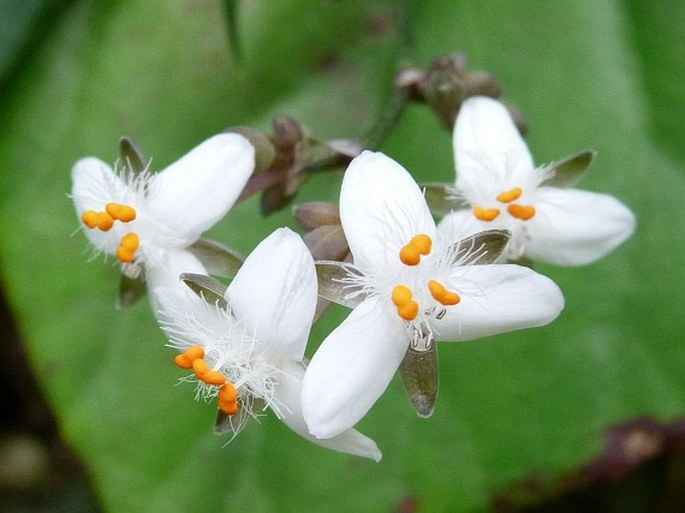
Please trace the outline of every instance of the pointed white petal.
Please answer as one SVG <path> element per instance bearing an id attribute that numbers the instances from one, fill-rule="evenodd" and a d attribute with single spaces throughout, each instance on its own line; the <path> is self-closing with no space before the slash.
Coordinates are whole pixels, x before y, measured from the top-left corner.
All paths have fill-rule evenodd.
<path id="1" fill-rule="evenodd" d="M 127 188 L 123 181 L 117 176 L 109 165 L 93 156 L 78 160 L 72 169 L 72 190 L 71 194 L 80 223 L 83 212 L 89 210 L 100 212 L 105 210 L 105 205 L 110 202 L 127 202 L 126 197 Z M 98 229 L 89 229 L 84 226 L 84 231 L 89 240 L 96 248 L 112 255 L 116 251 L 122 234 L 116 225 L 106 233 Z"/>
<path id="2" fill-rule="evenodd" d="M 392 266 L 400 266 L 399 251 L 417 234 L 426 234 L 433 238 L 436 232 L 436 228 L 420 189 L 409 173 L 398 163 L 381 153 L 365 151 L 353 160 L 345 173 L 341 188 L 340 203 L 340 215 L 343 228 L 356 264 L 364 273 L 378 272 Z"/>
<path id="3" fill-rule="evenodd" d="M 169 321 L 170 317 L 166 311 L 164 299 L 169 297 L 169 290 L 175 290 L 181 291 L 173 297 L 185 297 L 190 290 L 178 277 L 183 273 L 193 273 L 206 275 L 207 271 L 197 258 L 186 250 L 167 251 L 165 260 L 157 265 L 146 264 L 145 277 L 152 310 L 159 321 Z"/>
<path id="4" fill-rule="evenodd" d="M 313 357 L 305 374 L 302 399 L 304 416 L 311 433 L 318 438 L 330 438 L 340 434 L 357 423 L 373 405 L 386 388 L 400 364 L 408 346 L 408 339 L 403 323 L 379 304 L 378 299 L 369 299 L 353 310 L 346 320 L 327 337 Z"/>
<path id="5" fill-rule="evenodd" d="M 258 245 L 247 258 L 226 292 L 226 298 L 236 318 L 242 322 L 246 331 L 271 350 L 291 360 L 302 360 L 317 301 L 317 280 L 313 259 L 299 235 L 284 227 L 275 231 Z"/>
<path id="6" fill-rule="evenodd" d="M 150 187 L 149 212 L 162 224 L 172 229 L 181 237 L 192 242 L 224 216 L 233 205 L 249 178 L 254 168 L 254 149 L 243 136 L 234 133 L 217 135 L 205 141 L 163 171 L 153 176 Z"/>
<path id="7" fill-rule="evenodd" d="M 469 266 L 461 268 L 449 282 L 449 287 L 460 295 L 462 301 L 448 309 L 447 315 L 440 320 L 434 320 L 431 325 L 437 341 L 458 341 L 469 340 L 514 330 L 545 325 L 555 319 L 563 309 L 564 301 L 562 293 L 555 283 L 548 278 L 522 266 L 503 264 Z"/>
<path id="8" fill-rule="evenodd" d="M 310 434 L 303 417 L 301 404 L 302 380 L 304 373 L 304 365 L 298 362 L 289 362 L 281 366 L 284 375 L 274 392 L 274 398 L 281 406 L 281 420 L 292 430 L 304 438 L 321 446 L 337 451 L 372 459 L 378 462 L 382 456 L 380 451 L 374 441 L 353 429 L 349 429 L 332 438 L 324 439 L 319 439 Z"/>
<path id="9" fill-rule="evenodd" d="M 575 266 L 590 263 L 604 256 L 623 242 L 633 233 L 635 225 L 635 217 L 629 209 L 614 197 L 608 195 L 573 189 L 561 189 L 544 187 L 537 190 L 536 215 L 531 221 L 530 238 L 525 247 L 525 256 L 533 260 L 559 265 Z"/>
<path id="10" fill-rule="evenodd" d="M 534 163 L 527 146 L 517 129 L 510 114 L 503 104 L 491 98 L 476 96 L 469 98 L 463 102 L 456 120 L 453 137 L 453 141 L 457 172 L 457 188 L 461 190 L 468 196 L 486 187 L 491 183 L 505 187 L 521 186 L 525 187 L 534 175 Z"/>

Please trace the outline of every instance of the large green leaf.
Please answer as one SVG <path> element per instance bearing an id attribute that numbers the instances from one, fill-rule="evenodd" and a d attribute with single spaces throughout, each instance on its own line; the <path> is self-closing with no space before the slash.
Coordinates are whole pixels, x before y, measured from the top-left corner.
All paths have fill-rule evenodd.
<path id="1" fill-rule="evenodd" d="M 682 294 L 685 221 L 682 114 L 685 92 L 667 79 L 684 57 L 682 8 L 679 3 L 564 2 L 420 2 L 413 8 L 414 58 L 423 66 L 433 57 L 459 49 L 469 53 L 472 68 L 495 71 L 508 99 L 522 107 L 531 125 L 529 143 L 538 163 L 553 161 L 590 146 L 599 153 L 579 187 L 615 194 L 639 215 L 635 236 L 605 260 L 580 269 L 539 268 L 560 284 L 568 301 L 562 317 L 548 327 L 466 344 L 440 345 L 441 387 L 434 415 L 426 421 L 415 416 L 398 378 L 360 425 L 385 451 L 381 464 L 331 453 L 303 441 L 270 416 L 248 427 L 228 446 L 212 433 L 215 406 L 195 403 L 190 385 L 173 386 L 181 375 L 144 301 L 125 311 L 116 310 L 118 272 L 110 260 L 89 262 L 85 236 L 74 232 L 78 224 L 67 195 L 73 161 L 90 154 L 114 161 L 119 135 L 132 135 L 159 170 L 204 138 L 226 126 L 249 125 L 265 129 L 274 114 L 293 115 L 323 138 L 356 137 L 370 128 L 388 100 L 401 39 L 395 21 L 401 2 L 285 0 L 278 2 L 241 2 L 237 10 L 242 59 L 235 63 L 229 51 L 219 2 L 80 0 L 71 5 L 0 99 L 0 113 L 7 128 L 0 143 L 0 257 L 2 276 L 38 376 L 58 415 L 63 433 L 87 464 L 108 511 L 388 511 L 413 497 L 422 511 L 476 511 L 488 509 L 490 494 L 533 472 L 550 475 L 582 464 L 600 449 L 602 429 L 611 423 L 641 414 L 667 419 L 685 412 Z M 411 106 L 382 149 L 407 166 L 422 181 L 451 181 L 454 173 L 450 137 L 425 107 Z M 208 236 L 246 253 L 273 228 L 291 223 L 287 211 L 262 220 L 255 198 L 236 207 Z M 297 200 L 335 200 L 339 178 L 326 174 L 309 181 Z M 314 329 L 310 351 L 346 312 L 335 306 Z"/>

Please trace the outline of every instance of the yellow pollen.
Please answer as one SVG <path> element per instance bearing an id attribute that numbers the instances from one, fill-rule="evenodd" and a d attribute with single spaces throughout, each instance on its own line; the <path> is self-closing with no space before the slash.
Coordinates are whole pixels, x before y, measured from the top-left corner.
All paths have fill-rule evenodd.
<path id="1" fill-rule="evenodd" d="M 473 213 L 476 218 L 480 220 L 488 222 L 492 221 L 499 216 L 500 210 L 495 208 L 491 208 L 485 209 L 479 206 L 473 207 Z"/>
<path id="2" fill-rule="evenodd" d="M 413 295 L 410 289 L 403 285 L 398 285 L 393 288 L 392 295 L 392 300 L 397 308 L 398 314 L 400 317 L 406 321 L 410 321 L 416 318 L 418 314 L 419 307 L 418 303 L 412 300 Z"/>
<path id="3" fill-rule="evenodd" d="M 410 301 L 400 306 L 398 306 L 397 310 L 400 317 L 406 321 L 411 321 L 415 319 L 418 315 L 419 307 L 418 303 L 414 301 Z"/>
<path id="4" fill-rule="evenodd" d="M 452 306 L 458 304 L 460 301 L 460 297 L 457 293 L 448 291 L 444 286 L 435 280 L 430 280 L 428 284 L 429 291 L 435 300 L 442 304 L 446 306 Z"/>
<path id="5" fill-rule="evenodd" d="M 218 397 L 218 408 L 228 415 L 235 415 L 238 411 L 237 399 L 238 395 L 234 385 L 227 381 L 220 387 Z"/>
<path id="6" fill-rule="evenodd" d="M 497 201 L 504 203 L 509 203 L 519 198 L 522 194 L 522 190 L 519 186 L 512 189 L 501 193 L 496 197 Z"/>
<path id="7" fill-rule="evenodd" d="M 209 385 L 222 385 L 226 382 L 226 378 L 219 372 L 210 369 L 203 358 L 197 358 L 192 363 L 192 368 L 198 378 L 199 379 Z"/>
<path id="8" fill-rule="evenodd" d="M 194 360 L 204 358 L 204 349 L 199 346 L 192 346 L 183 353 L 175 357 L 175 362 L 177 366 L 183 369 L 192 369 Z"/>
<path id="9" fill-rule="evenodd" d="M 139 246 L 139 238 L 137 234 L 133 232 L 129 232 L 121 238 L 120 245 L 117 249 L 116 254 L 119 261 L 123 263 L 129 263 L 133 260 L 135 253 Z"/>
<path id="10" fill-rule="evenodd" d="M 134 220 L 136 217 L 136 212 L 134 208 L 130 206 L 109 202 L 105 207 L 106 211 L 113 219 L 118 220 L 125 223 Z"/>
<path id="11" fill-rule="evenodd" d="M 392 300 L 395 305 L 399 306 L 408 302 L 411 301 L 413 295 L 410 289 L 403 285 L 398 285 L 393 288 L 392 295 Z"/>
<path id="12" fill-rule="evenodd" d="M 525 221 L 531 219 L 535 215 L 536 211 L 534 207 L 529 205 L 526 206 L 517 204 L 511 204 L 507 206 L 507 210 L 512 216 Z"/>
<path id="13" fill-rule="evenodd" d="M 81 217 L 82 222 L 90 229 L 97 228 L 103 231 L 108 231 L 114 225 L 114 219 L 106 212 L 98 212 L 91 210 L 84 211 Z"/>
<path id="14" fill-rule="evenodd" d="M 432 239 L 426 234 L 416 234 L 408 244 L 403 247 L 400 251 L 399 257 L 402 263 L 412 266 L 417 265 L 420 261 L 421 255 L 427 255 L 430 253 L 432 246 Z"/>
<path id="15" fill-rule="evenodd" d="M 122 237 L 120 243 L 121 247 L 124 247 L 133 250 L 137 249 L 139 245 L 139 238 L 137 234 L 133 232 L 129 232 Z"/>

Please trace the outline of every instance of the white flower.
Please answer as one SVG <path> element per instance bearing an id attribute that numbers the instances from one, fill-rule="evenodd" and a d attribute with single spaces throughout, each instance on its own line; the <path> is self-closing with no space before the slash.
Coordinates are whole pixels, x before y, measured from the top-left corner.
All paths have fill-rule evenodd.
<path id="1" fill-rule="evenodd" d="M 305 366 L 303 358 L 317 299 L 317 282 L 313 260 L 301 238 L 289 229 L 283 228 L 276 231 L 259 244 L 247 258 L 224 294 L 226 305 L 212 303 L 188 291 L 180 290 L 176 287 L 157 293 L 163 310 L 161 317 L 169 320 L 161 325 L 170 338 L 171 345 L 183 352 L 176 359 L 178 366 L 195 371 L 190 379 L 198 381 L 198 395 L 205 399 L 217 397 L 219 409 L 230 419 L 235 418 L 234 431 L 239 431 L 246 420 L 257 415 L 256 404 L 262 404 L 269 408 L 291 429 L 305 438 L 330 449 L 379 460 L 382 455 L 373 441 L 352 429 L 326 440 L 318 440 L 308 433 L 301 411 L 301 389 Z"/>
<path id="2" fill-rule="evenodd" d="M 217 135 L 205 141 L 162 172 L 153 174 L 146 170 L 136 175 L 123 164 L 123 172 L 114 171 L 109 165 L 94 157 L 79 159 L 72 171 L 72 198 L 88 239 L 97 251 L 116 256 L 126 276 L 135 277 L 143 270 L 152 287 L 161 285 L 154 280 L 177 281 L 176 268 L 192 272 L 201 272 L 199 261 L 184 250 L 227 213 L 238 197 L 254 169 L 254 149 L 243 135 L 225 133 Z"/>
<path id="3" fill-rule="evenodd" d="M 505 256 L 512 260 L 523 258 L 559 265 L 583 265 L 599 259 L 615 248 L 633 233 L 635 222 L 632 212 L 619 201 L 608 195 L 554 186 L 555 182 L 566 187 L 572 184 L 554 179 L 554 165 L 535 168 L 531 155 L 506 108 L 496 100 L 484 97 L 470 97 L 462 105 L 455 124 L 453 141 L 457 167 L 456 194 L 466 202 L 470 208 L 453 212 L 444 218 L 439 231 L 450 233 L 454 236 L 463 236 L 488 228 L 510 229 L 513 236 Z"/>
<path id="4" fill-rule="evenodd" d="M 420 189 L 404 168 L 383 154 L 366 151 L 353 160 L 345 174 L 340 195 L 340 217 L 355 264 L 342 264 L 349 274 L 343 280 L 349 290 L 348 299 L 357 300 L 358 304 L 343 323 L 326 338 L 314 356 L 305 374 L 303 390 L 303 411 L 311 433 L 319 437 L 333 437 L 361 419 L 385 389 L 401 362 L 410 344 L 424 351 L 435 340 L 447 341 L 468 340 L 516 329 L 547 324 L 557 316 L 563 307 L 563 297 L 557 286 L 548 279 L 524 267 L 513 265 L 471 265 L 497 258 L 501 249 L 489 259 L 483 245 L 440 238 Z"/>

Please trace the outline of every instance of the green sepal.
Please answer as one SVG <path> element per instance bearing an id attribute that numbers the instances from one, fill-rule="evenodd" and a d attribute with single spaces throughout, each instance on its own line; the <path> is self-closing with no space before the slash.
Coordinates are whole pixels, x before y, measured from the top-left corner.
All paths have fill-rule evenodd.
<path id="1" fill-rule="evenodd" d="M 568 188 L 572 187 L 578 183 L 590 165 L 597 152 L 593 150 L 584 150 L 556 162 L 551 163 L 546 169 L 553 172 L 550 177 L 542 182 L 540 186 L 549 186 L 561 188 Z"/>
<path id="2" fill-rule="evenodd" d="M 361 286 L 348 284 L 340 281 L 350 277 L 350 274 L 362 274 L 351 264 L 334 261 L 315 261 L 318 281 L 318 293 L 320 297 L 349 308 L 354 308 L 363 302 L 367 295 L 361 290 Z M 354 293 L 359 292 L 351 298 L 350 295 Z"/>
<path id="3" fill-rule="evenodd" d="M 236 126 L 228 129 L 227 131 L 237 133 L 245 137 L 255 149 L 255 168 L 254 173 L 258 174 L 270 168 L 276 157 L 276 150 L 273 144 L 270 140 L 264 133 L 247 126 Z"/>
<path id="4" fill-rule="evenodd" d="M 119 295 L 117 304 L 117 308 L 127 308 L 138 302 L 141 298 L 145 296 L 147 289 L 143 274 L 141 273 L 135 278 L 130 277 L 123 273 L 122 273 L 120 278 Z"/>
<path id="5" fill-rule="evenodd" d="M 455 188 L 452 184 L 446 183 L 423 183 L 419 186 L 424 190 L 425 199 L 432 213 L 437 216 L 442 217 L 453 211 L 465 208 L 463 202 L 458 199 Z"/>
<path id="6" fill-rule="evenodd" d="M 349 253 L 349 247 L 341 225 L 325 225 L 311 231 L 303 236 L 304 242 L 315 260 L 319 259 L 323 260 L 340 261 L 344 260 Z"/>
<path id="7" fill-rule="evenodd" d="M 200 260 L 210 274 L 227 277 L 234 277 L 244 261 L 244 257 L 239 253 L 231 248 L 216 241 L 202 238 L 197 241 L 188 248 L 191 253 Z"/>
<path id="8" fill-rule="evenodd" d="M 479 265 L 492 264 L 500 257 L 512 235 L 508 230 L 485 230 L 464 238 L 457 242 L 450 248 L 452 252 L 450 262 L 452 264 L 459 263 L 459 265 Z"/>
<path id="9" fill-rule="evenodd" d="M 126 136 L 122 136 L 119 141 L 119 149 L 121 162 L 134 176 L 139 174 L 146 170 L 149 164 L 150 160 L 145 157 L 144 154 L 137 143 L 132 139 Z"/>
<path id="10" fill-rule="evenodd" d="M 401 377 L 406 391 L 419 417 L 426 418 L 432 415 L 437 397 L 439 382 L 438 374 L 437 343 L 432 343 L 428 349 L 421 351 L 409 347 L 399 367 Z"/>
<path id="11" fill-rule="evenodd" d="M 333 203 L 320 201 L 314 201 L 298 204 L 293 207 L 293 217 L 298 224 L 303 228 L 308 231 L 314 230 L 316 228 L 327 225 L 340 225 L 339 205 Z"/>
<path id="12" fill-rule="evenodd" d="M 182 273 L 179 278 L 195 293 L 209 304 L 216 305 L 223 309 L 228 309 L 228 304 L 224 296 L 225 291 L 227 287 L 217 280 L 211 277 L 205 275 L 190 273 Z"/>

